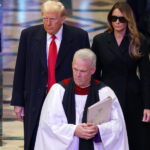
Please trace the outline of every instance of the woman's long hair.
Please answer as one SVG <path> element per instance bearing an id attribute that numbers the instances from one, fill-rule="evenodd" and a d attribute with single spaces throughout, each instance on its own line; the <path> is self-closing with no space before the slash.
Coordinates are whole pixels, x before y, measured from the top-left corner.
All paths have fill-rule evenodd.
<path id="1" fill-rule="evenodd" d="M 133 12 L 130 6 L 125 2 L 118 2 L 114 4 L 114 5 L 110 11 L 108 15 L 108 22 L 110 26 L 107 31 L 112 32 L 114 30 L 112 25 L 111 18 L 113 11 L 118 8 L 121 12 L 127 21 L 127 28 L 130 38 L 131 38 L 129 46 L 129 53 L 131 57 L 136 59 L 141 57 L 142 55 L 142 53 L 140 51 L 141 43 L 140 39 L 142 36 L 142 34 L 138 31 L 134 16 Z"/>

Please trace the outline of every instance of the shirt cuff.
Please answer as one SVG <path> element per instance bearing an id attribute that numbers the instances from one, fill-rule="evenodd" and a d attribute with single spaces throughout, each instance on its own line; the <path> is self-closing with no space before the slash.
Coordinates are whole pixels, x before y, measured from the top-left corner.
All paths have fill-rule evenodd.
<path id="1" fill-rule="evenodd" d="M 102 142 L 99 130 L 98 132 L 94 138 L 93 139 L 93 140 L 95 143 Z"/>

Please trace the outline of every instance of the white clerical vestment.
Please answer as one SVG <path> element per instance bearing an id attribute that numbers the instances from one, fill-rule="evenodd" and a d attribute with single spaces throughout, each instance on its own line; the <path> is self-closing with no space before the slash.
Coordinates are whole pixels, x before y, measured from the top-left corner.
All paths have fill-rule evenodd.
<path id="1" fill-rule="evenodd" d="M 52 87 L 45 100 L 43 105 L 37 134 L 34 150 L 78 150 L 79 142 L 79 138 L 73 134 L 75 133 L 76 126 L 82 122 L 82 118 L 87 95 L 75 95 L 75 101 L 76 107 L 75 105 L 76 113 L 76 125 L 67 123 L 67 119 L 64 111 L 62 103 L 63 97 L 65 90 L 60 84 L 56 83 Z M 101 101 L 110 96 L 113 100 L 112 104 L 112 108 L 110 121 L 98 125 L 99 130 L 102 142 L 94 143 L 94 150 L 129 150 L 127 136 L 125 123 L 122 111 L 120 105 L 116 96 L 112 90 L 108 87 L 104 87 L 99 90 L 99 97 Z"/>

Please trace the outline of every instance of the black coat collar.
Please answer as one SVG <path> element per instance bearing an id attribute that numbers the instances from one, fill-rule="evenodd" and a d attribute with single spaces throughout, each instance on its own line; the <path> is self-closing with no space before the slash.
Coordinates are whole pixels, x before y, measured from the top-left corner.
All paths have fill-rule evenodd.
<path id="1" fill-rule="evenodd" d="M 108 44 L 107 44 L 112 53 L 114 53 L 121 61 L 125 61 L 125 59 L 124 55 L 129 53 L 129 38 L 128 34 L 125 35 L 119 47 L 118 45 L 114 35 L 114 32 L 110 33 L 108 33 L 106 39 L 108 39 L 107 42 L 108 40 Z"/>
<path id="2" fill-rule="evenodd" d="M 71 48 L 72 39 L 73 39 L 70 31 L 69 31 L 70 29 L 68 25 L 64 24 L 63 27 L 62 40 L 60 46 L 59 52 L 57 57 L 56 68 L 61 64 L 65 57 L 67 57 L 68 52 Z M 45 32 L 44 27 L 45 26 L 41 25 L 40 24 L 38 32 L 35 35 L 35 48 L 38 50 L 40 58 L 41 58 L 41 61 L 45 69 L 47 70 L 47 61 L 46 44 L 46 30 Z"/>

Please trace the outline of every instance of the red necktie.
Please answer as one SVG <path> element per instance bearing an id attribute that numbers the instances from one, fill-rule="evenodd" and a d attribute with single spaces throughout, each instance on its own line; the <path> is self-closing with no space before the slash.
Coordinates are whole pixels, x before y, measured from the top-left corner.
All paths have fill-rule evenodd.
<path id="1" fill-rule="evenodd" d="M 51 36 L 52 40 L 49 47 L 48 63 L 48 91 L 55 82 L 56 84 L 55 73 L 55 67 L 57 56 L 57 47 L 55 41 L 56 36 L 54 35 Z"/>

